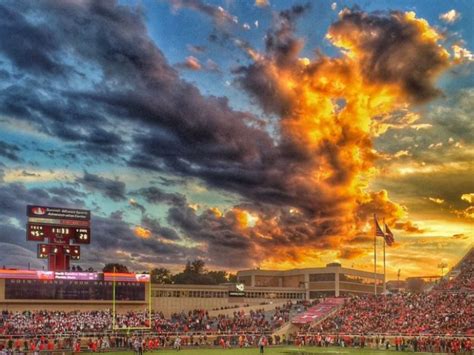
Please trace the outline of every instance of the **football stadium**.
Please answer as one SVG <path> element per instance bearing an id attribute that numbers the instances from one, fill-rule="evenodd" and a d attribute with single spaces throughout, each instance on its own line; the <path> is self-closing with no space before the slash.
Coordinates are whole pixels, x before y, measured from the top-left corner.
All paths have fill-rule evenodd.
<path id="1" fill-rule="evenodd" d="M 81 251 L 77 245 L 82 244 L 84 252 L 93 239 L 90 226 L 91 211 L 32 205 L 27 207 L 27 240 L 39 243 L 37 257 L 48 259 L 48 270 L 0 269 L 0 301 L 3 307 L 0 325 L 1 347 L 6 352 L 120 352 L 187 351 L 192 354 L 209 353 L 253 353 L 257 347 L 271 354 L 285 353 L 306 354 L 339 352 L 380 353 L 391 350 L 433 353 L 471 353 L 474 334 L 474 247 L 447 273 L 417 290 L 386 289 L 385 275 L 341 267 L 340 263 L 330 263 L 326 267 L 288 270 L 243 270 L 237 272 L 236 282 L 217 285 L 167 284 L 153 283 L 150 273 L 117 272 L 115 265 L 111 272 L 83 271 L 70 263 L 80 261 Z M 385 245 L 395 242 L 392 232 L 384 232 L 375 218 L 374 238 L 382 237 Z"/>
<path id="2" fill-rule="evenodd" d="M 408 353 L 474 355 L 474 0 L 0 0 L 0 355 L 60 355 L 80 353 L 218 355 L 311 355 L 316 354 L 383 355 Z"/>

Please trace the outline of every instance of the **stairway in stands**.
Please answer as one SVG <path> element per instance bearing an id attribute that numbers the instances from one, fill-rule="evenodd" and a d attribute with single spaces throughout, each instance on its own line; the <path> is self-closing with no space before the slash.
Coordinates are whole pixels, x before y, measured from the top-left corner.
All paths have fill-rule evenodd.
<path id="1" fill-rule="evenodd" d="M 344 298 L 326 298 L 325 300 L 312 307 L 308 308 L 305 312 L 298 315 L 291 320 L 291 323 L 295 325 L 303 325 L 311 323 L 318 322 L 323 320 L 336 311 L 342 306 L 344 302 Z"/>

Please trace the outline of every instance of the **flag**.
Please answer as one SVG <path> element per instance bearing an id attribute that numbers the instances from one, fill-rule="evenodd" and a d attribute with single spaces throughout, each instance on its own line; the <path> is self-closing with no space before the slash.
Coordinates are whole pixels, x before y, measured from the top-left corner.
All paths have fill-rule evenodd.
<path id="1" fill-rule="evenodd" d="M 385 237 L 385 234 L 379 224 L 375 215 L 374 214 L 375 231 L 375 235 L 381 237 Z"/>
<path id="2" fill-rule="evenodd" d="M 392 232 L 389 228 L 387 224 L 385 224 L 385 236 L 384 236 L 386 244 L 389 246 L 393 245 L 394 241 L 394 236 Z"/>

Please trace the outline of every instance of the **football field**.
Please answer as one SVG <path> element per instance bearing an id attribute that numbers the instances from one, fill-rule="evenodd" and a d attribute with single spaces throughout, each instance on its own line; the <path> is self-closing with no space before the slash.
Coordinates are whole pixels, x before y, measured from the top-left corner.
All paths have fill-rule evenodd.
<path id="1" fill-rule="evenodd" d="M 269 355 L 302 355 L 325 354 L 343 354 L 354 355 L 358 354 L 373 355 L 383 355 L 390 354 L 392 355 L 401 353 L 394 350 L 381 350 L 369 349 L 347 348 L 333 347 L 325 348 L 311 347 L 299 348 L 292 346 L 288 347 L 284 347 L 266 348 L 264 354 Z M 172 355 L 170 354 L 191 355 L 217 355 L 221 354 L 234 355 L 248 355 L 259 354 L 259 349 L 255 347 L 251 348 L 237 349 L 222 349 L 218 348 L 208 349 L 184 349 L 180 351 L 169 349 L 154 351 L 153 354 Z M 132 353 L 132 351 L 128 352 L 114 352 L 109 354 L 123 355 Z M 419 352 L 420 355 L 425 354 L 433 355 L 433 353 L 423 353 Z M 407 353 L 412 351 L 404 351 Z"/>

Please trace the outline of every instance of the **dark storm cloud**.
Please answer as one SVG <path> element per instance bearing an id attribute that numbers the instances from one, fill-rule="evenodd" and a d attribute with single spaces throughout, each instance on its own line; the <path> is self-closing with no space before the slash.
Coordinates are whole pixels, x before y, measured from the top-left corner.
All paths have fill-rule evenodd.
<path id="1" fill-rule="evenodd" d="M 309 3 L 305 5 L 296 5 L 287 10 L 281 11 L 276 18 L 275 30 L 268 31 L 265 41 L 266 50 L 274 59 L 277 65 L 281 67 L 292 65 L 294 65 L 303 46 L 303 40 L 295 37 L 294 32 L 296 28 L 296 20 L 311 8 Z"/>
<path id="2" fill-rule="evenodd" d="M 177 71 L 168 64 L 163 54 L 148 35 L 143 14 L 138 9 L 120 5 L 115 1 L 82 1 L 70 2 L 46 0 L 37 2 L 13 1 L 2 3 L 3 11 L 11 15 L 0 28 L 0 36 L 15 34 L 18 43 L 30 43 L 32 39 L 46 38 L 43 48 L 40 41 L 30 44 L 42 59 L 38 64 L 25 63 L 16 58 L 21 51 L 2 47 L 2 52 L 25 77 L 0 91 L 0 111 L 6 116 L 26 120 L 46 133 L 72 144 L 82 153 L 100 161 L 95 152 L 100 151 L 116 159 L 127 159 L 130 166 L 177 175 L 181 178 L 197 177 L 212 187 L 237 193 L 247 202 L 262 204 L 264 224 L 258 228 L 262 235 L 253 235 L 239 225 L 237 212 L 228 212 L 221 218 L 209 210 L 198 215 L 186 206 L 184 197 L 156 190 L 142 189 L 138 193 L 147 200 L 172 204 L 167 221 L 185 237 L 204 244 L 214 264 L 250 265 L 261 250 L 266 257 L 282 247 L 301 246 L 311 240 L 311 247 L 328 247 L 326 236 L 344 235 L 341 221 L 346 213 L 347 196 L 313 183 L 311 166 L 322 153 L 318 151 L 307 151 L 284 141 L 279 145 L 265 130 L 249 125 L 257 120 L 251 114 L 232 110 L 226 98 L 203 96 L 196 87 L 179 78 Z M 195 255 L 196 251 L 148 238 L 138 238 L 129 224 L 115 218 L 94 217 L 94 226 L 101 251 L 117 250 L 145 255 L 151 252 L 173 258 L 178 262 L 188 253 Z M 257 63 L 240 69 L 242 85 L 261 102 L 267 112 L 282 114 L 292 109 L 291 96 L 287 97 L 282 87 L 272 85 L 271 73 Z M 305 8 L 295 7 L 279 14 L 279 25 L 266 42 L 268 55 L 277 65 L 287 67 L 296 61 L 296 53 L 303 43 L 292 35 L 295 20 Z M 87 190 L 101 193 L 115 201 L 125 201 L 125 183 L 85 172 L 77 181 Z M 337 148 L 324 145 L 336 173 L 330 183 L 344 186 L 352 170 L 341 167 Z M 392 69 L 388 78 L 383 78 L 377 66 L 372 80 L 403 80 L 404 85 L 416 76 Z M 179 4 L 216 16 L 226 13 L 196 0 L 183 1 Z M 157 229 L 162 237 L 174 241 L 177 236 L 152 219 L 144 221 L 150 229 Z M 287 206 L 297 207 L 300 211 L 296 217 L 288 213 Z M 382 56 L 381 65 L 394 65 L 391 61 Z M 57 74 L 58 80 L 53 85 L 50 78 Z M 429 91 L 425 80 L 422 89 Z M 428 66 L 421 64 L 425 74 Z M 68 65 L 75 70 L 63 70 Z M 274 223 L 274 213 L 280 214 Z M 375 61 L 372 55 L 367 62 Z"/>
<path id="3" fill-rule="evenodd" d="M 130 123 L 139 122 L 142 132 L 134 137 L 136 148 L 130 162 L 132 166 L 171 171 L 204 178 L 211 183 L 223 181 L 231 175 L 234 181 L 228 184 L 242 191 L 250 185 L 259 184 L 265 168 L 262 162 L 273 155 L 274 146 L 271 138 L 262 130 L 250 127 L 245 122 L 252 118 L 249 114 L 231 110 L 227 99 L 214 97 L 204 98 L 195 87 L 181 80 L 174 69 L 168 65 L 160 50 L 155 46 L 147 35 L 141 13 L 127 7 L 117 6 L 114 1 L 69 3 L 45 1 L 36 3 L 26 9 L 42 15 L 37 25 L 46 26 L 59 36 L 60 50 L 68 49 L 80 60 L 85 60 L 103 73 L 104 81 L 92 90 L 72 91 L 65 88 L 61 92 L 62 100 L 50 100 L 33 91 L 36 85 L 25 91 L 22 86 L 10 87 L 2 96 L 4 101 L 1 106 L 6 113 L 33 121 L 41 125 L 53 135 L 85 145 L 96 136 L 90 132 L 100 129 L 105 116 L 123 120 Z M 12 2 L 10 7 L 13 12 L 17 3 Z M 104 146 L 103 142 L 97 142 L 99 146 Z M 84 23 L 94 24 L 84 27 Z M 121 198 L 120 194 L 113 198 Z"/>
<path id="4" fill-rule="evenodd" d="M 20 225 L 23 225 L 26 220 L 26 205 L 33 204 L 51 206 L 56 206 L 73 207 L 75 203 L 80 203 L 81 207 L 84 204 L 79 200 L 73 200 L 50 194 L 47 189 L 37 188 L 26 188 L 23 184 L 17 183 L 10 184 L 4 184 L 0 185 L 0 215 L 17 219 L 21 222 Z"/>
<path id="5" fill-rule="evenodd" d="M 206 210 L 201 215 L 196 215 L 194 210 L 188 207 L 180 208 L 172 207 L 168 213 L 168 222 L 180 230 L 183 234 L 197 242 L 204 243 L 206 247 L 205 252 L 207 257 L 209 257 L 214 265 L 236 268 L 243 267 L 249 267 L 255 259 L 254 246 L 251 240 L 238 230 L 238 223 L 233 212 L 229 212 L 224 216 L 220 217 L 210 210 Z"/>
<path id="6" fill-rule="evenodd" d="M 182 206 L 186 205 L 186 199 L 184 195 L 177 193 L 171 193 L 165 192 L 157 187 L 151 186 L 152 187 L 142 188 L 136 191 L 132 192 L 129 194 L 143 197 L 148 203 L 154 204 L 165 203 Z"/>
<path id="7" fill-rule="evenodd" d="M 16 225 L 26 226 L 26 204 L 38 204 L 53 206 L 84 208 L 84 204 L 74 197 L 83 197 L 81 193 L 62 187 L 46 189 L 34 188 L 27 189 L 23 184 L 2 184 L 0 188 L 0 241 L 9 247 L 1 250 L 12 250 L 12 253 L 0 253 L 0 265 L 14 266 L 26 268 L 29 262 L 34 267 L 41 267 L 41 263 L 36 258 L 36 243 L 27 242 L 25 229 Z M 114 260 L 118 257 L 123 258 L 123 262 L 136 267 L 141 266 L 140 260 L 127 260 L 126 254 L 116 255 L 117 251 L 128 253 L 138 253 L 151 262 L 155 258 L 155 263 L 165 262 L 170 263 L 184 263 L 189 258 L 199 254 L 196 250 L 161 242 L 157 238 L 143 239 L 136 237 L 133 231 L 133 226 L 123 220 L 120 211 L 107 217 L 92 215 L 93 232 L 92 237 L 94 247 L 83 246 L 83 256 L 80 265 L 95 266 L 101 266 L 108 260 Z M 143 221 L 160 237 L 172 241 L 178 240 L 180 236 L 171 228 L 162 226 L 156 221 L 146 216 Z M 21 260 L 15 260 L 12 255 L 22 256 Z M 57 193 L 64 196 L 68 199 L 58 199 Z"/>
<path id="8" fill-rule="evenodd" d="M 125 195 L 126 187 L 125 183 L 116 179 L 114 180 L 102 177 L 98 175 L 92 174 L 85 171 L 83 177 L 77 178 L 75 181 L 83 185 L 86 190 L 98 192 L 111 199 L 114 201 L 120 201 L 126 199 Z"/>
<path id="9" fill-rule="evenodd" d="M 65 69 L 63 65 L 57 59 L 59 44 L 56 34 L 51 28 L 35 26 L 23 15 L 21 9 L 25 4 L 16 4 L 17 8 L 10 8 L 8 2 L 0 4 L 0 31 L 2 40 L 0 42 L 0 52 L 4 54 L 19 70 L 50 75 L 56 75 L 63 74 Z"/>
<path id="10" fill-rule="evenodd" d="M 164 239 L 176 241 L 180 239 L 179 235 L 173 228 L 162 226 L 158 220 L 146 215 L 142 217 L 141 223 L 142 227 L 147 229 L 155 236 L 164 238 Z"/>
<path id="11" fill-rule="evenodd" d="M 92 220 L 96 237 L 92 236 L 94 244 L 101 250 L 106 253 L 115 251 L 119 251 L 127 253 L 136 253 L 144 255 L 152 256 L 156 259 L 155 263 L 160 263 L 160 258 L 174 259 L 176 263 L 185 262 L 187 254 L 192 255 L 196 252 L 192 249 L 185 248 L 174 244 L 164 243 L 153 237 L 147 239 L 139 238 L 134 234 L 132 226 L 123 220 L 111 217 L 103 217 L 95 216 Z M 126 256 L 122 256 L 126 260 Z"/>
<path id="12" fill-rule="evenodd" d="M 60 186 L 56 186 L 47 189 L 48 193 L 53 195 L 60 196 L 67 199 L 72 200 L 79 198 L 83 198 L 87 195 L 86 194 L 71 187 Z"/>
<path id="13" fill-rule="evenodd" d="M 36 251 L 30 250 L 18 245 L 14 243 L 8 243 L 1 239 L 0 244 L 0 250 L 8 250 L 8 253 L 3 253 L 0 257 L 0 265 L 7 267 L 26 269 L 29 267 L 40 270 L 46 266 L 46 262 L 42 260 L 37 259 L 36 255 Z"/>
<path id="14" fill-rule="evenodd" d="M 368 81 L 397 84 L 401 86 L 410 99 L 417 103 L 426 101 L 439 95 L 441 91 L 434 86 L 434 78 L 443 70 L 449 67 L 449 55 L 434 41 L 426 38 L 432 36 L 433 30 L 429 29 L 430 33 L 418 23 L 416 23 L 405 13 L 393 11 L 387 14 L 376 13 L 370 14 L 361 11 L 344 9 L 341 13 L 339 20 L 330 26 L 329 33 L 334 39 L 343 38 L 354 43 L 357 54 L 362 57 L 360 61 L 363 66 L 363 73 Z"/>
<path id="15" fill-rule="evenodd" d="M 117 154 L 124 143 L 119 133 L 113 132 L 109 128 L 101 127 L 109 123 L 95 107 L 88 107 L 69 97 L 67 92 L 63 92 L 47 84 L 47 81 L 33 79 L 21 81 L 6 87 L 0 91 L 0 111 L 5 115 L 16 119 L 25 120 L 44 133 L 63 140 L 77 144 L 78 151 L 95 155 L 99 153 L 112 154 Z M 38 87 L 48 92 L 48 96 L 37 93 Z"/>
<path id="16" fill-rule="evenodd" d="M 8 143 L 3 141 L 0 141 L 0 156 L 6 157 L 7 158 L 13 161 L 19 161 L 20 159 L 18 155 L 20 151 L 20 149 L 17 145 Z"/>
<path id="17" fill-rule="evenodd" d="M 188 8 L 199 12 L 210 17 L 218 24 L 233 23 L 237 23 L 237 18 L 233 16 L 226 11 L 221 7 L 213 6 L 204 2 L 200 0 L 167 0 L 176 8 Z"/>
<path id="18" fill-rule="evenodd" d="M 310 7 L 308 3 L 307 5 L 296 5 L 289 9 L 279 12 L 275 18 L 273 26 L 267 33 L 265 41 L 267 61 L 258 61 L 248 66 L 242 66 L 233 72 L 238 75 L 237 82 L 258 102 L 266 113 L 284 116 L 290 112 L 294 98 L 292 94 L 284 88 L 286 83 L 282 84 L 279 80 L 278 74 L 272 66 L 273 65 L 283 68 L 288 67 L 294 67 L 298 60 L 299 54 L 304 44 L 303 39 L 295 37 L 296 22 L 298 18 L 306 13 Z M 269 65 L 269 60 L 273 64 Z"/>

